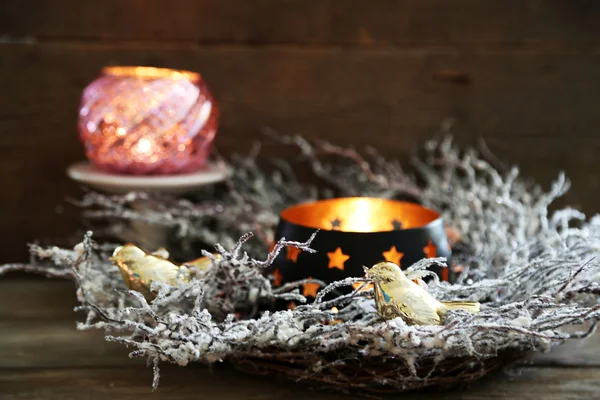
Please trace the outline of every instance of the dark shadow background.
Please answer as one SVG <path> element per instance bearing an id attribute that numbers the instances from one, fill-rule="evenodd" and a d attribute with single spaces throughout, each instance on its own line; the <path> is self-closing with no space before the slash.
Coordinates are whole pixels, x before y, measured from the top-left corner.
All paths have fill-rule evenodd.
<path id="1" fill-rule="evenodd" d="M 107 65 L 151 65 L 200 71 L 216 96 L 221 112 L 221 128 L 217 142 L 221 153 L 245 152 L 258 137 L 257 128 L 268 125 L 281 132 L 361 147 L 371 144 L 387 156 L 404 159 L 415 146 L 433 135 L 444 121 L 453 120 L 458 143 L 473 144 L 482 137 L 497 156 L 521 165 L 523 172 L 548 185 L 561 169 L 567 172 L 574 186 L 564 201 L 591 214 L 597 210 L 596 199 L 600 191 L 600 139 L 596 133 L 600 120 L 600 2 L 577 0 L 507 0 L 492 2 L 476 0 L 353 0 L 101 0 L 0 0 L 0 246 L 0 262 L 26 260 L 26 242 L 41 239 L 58 241 L 78 228 L 78 218 L 67 211 L 66 197 L 80 197 L 80 190 L 64 176 L 66 166 L 84 157 L 75 127 L 80 91 Z M 275 144 L 263 147 L 264 156 L 280 155 Z"/>

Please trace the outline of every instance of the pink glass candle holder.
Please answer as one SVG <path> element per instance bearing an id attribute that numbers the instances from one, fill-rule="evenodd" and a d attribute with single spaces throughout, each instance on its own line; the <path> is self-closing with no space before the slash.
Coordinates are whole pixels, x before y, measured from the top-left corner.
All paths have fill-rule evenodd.
<path id="1" fill-rule="evenodd" d="M 78 130 L 88 158 L 96 168 L 112 173 L 138 175 L 160 175 L 186 173 L 198 170 L 205 164 L 218 128 L 218 110 L 208 89 L 199 74 L 193 72 L 150 67 L 117 67 L 104 68 L 101 76 L 84 88 L 79 111 Z"/>

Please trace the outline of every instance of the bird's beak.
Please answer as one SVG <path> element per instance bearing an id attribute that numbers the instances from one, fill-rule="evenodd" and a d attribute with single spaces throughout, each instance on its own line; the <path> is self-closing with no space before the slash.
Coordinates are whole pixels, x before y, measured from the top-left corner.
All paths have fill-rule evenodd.
<path id="1" fill-rule="evenodd" d="M 378 280 L 378 276 L 373 269 L 372 267 L 371 269 L 367 270 L 366 273 L 366 278 L 370 279 L 374 281 L 376 281 Z"/>

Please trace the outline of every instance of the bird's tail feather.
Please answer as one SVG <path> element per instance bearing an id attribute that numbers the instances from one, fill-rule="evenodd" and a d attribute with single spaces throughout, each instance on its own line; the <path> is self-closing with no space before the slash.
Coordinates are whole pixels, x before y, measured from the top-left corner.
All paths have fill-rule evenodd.
<path id="1" fill-rule="evenodd" d="M 478 302 L 456 301 L 446 301 L 444 302 L 440 302 L 448 309 L 463 309 L 472 313 L 476 313 L 480 311 L 480 305 Z"/>

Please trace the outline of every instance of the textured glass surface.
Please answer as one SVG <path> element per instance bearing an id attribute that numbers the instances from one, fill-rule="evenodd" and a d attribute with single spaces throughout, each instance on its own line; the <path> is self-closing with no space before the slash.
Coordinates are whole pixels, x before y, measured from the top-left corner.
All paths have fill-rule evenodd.
<path id="1" fill-rule="evenodd" d="M 78 128 L 88 159 L 98 168 L 115 173 L 139 175 L 186 173 L 198 170 L 205 162 L 216 134 L 218 123 L 218 110 L 211 95 L 199 75 L 191 72 L 147 67 L 111 67 L 104 69 L 103 74 L 84 89 L 79 111 Z"/>

